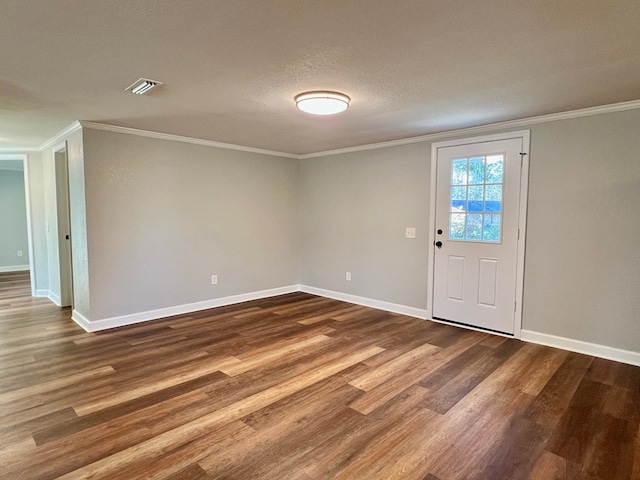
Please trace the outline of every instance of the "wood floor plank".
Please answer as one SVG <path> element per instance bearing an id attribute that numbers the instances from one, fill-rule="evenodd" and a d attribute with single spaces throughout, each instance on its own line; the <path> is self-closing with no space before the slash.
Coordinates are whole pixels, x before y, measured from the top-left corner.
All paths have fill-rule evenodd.
<path id="1" fill-rule="evenodd" d="M 597 478 L 607 476 L 612 479 L 623 479 L 630 478 L 633 465 L 634 445 L 637 428 L 636 424 L 610 416 L 603 412 L 611 386 L 584 378 L 555 429 L 547 447 L 549 451 L 574 463 L 581 464 L 586 473 Z"/>
<path id="2" fill-rule="evenodd" d="M 66 407 L 61 410 L 49 413 L 21 422 L 14 423 L 8 427 L 0 429 L 0 437 L 5 442 L 11 443 L 20 439 L 28 437 L 34 441 L 35 445 L 39 445 L 37 437 L 37 432 L 41 429 L 53 429 L 56 431 L 61 431 L 61 425 L 66 425 L 70 422 L 72 422 L 78 418 L 72 408 Z"/>
<path id="3" fill-rule="evenodd" d="M 531 359 L 531 368 L 525 377 L 520 380 L 521 386 L 520 388 L 522 392 L 537 396 L 542 390 L 568 356 L 569 352 L 551 348 L 540 349 L 537 357 Z"/>
<path id="4" fill-rule="evenodd" d="M 205 384 L 210 384 L 225 376 L 215 371 L 213 374 L 197 378 L 190 382 L 183 383 L 159 392 L 154 392 L 144 397 L 140 397 L 81 417 L 76 416 L 73 408 L 74 418 L 69 418 L 62 424 L 50 426 L 43 423 L 38 428 L 33 430 L 32 436 L 38 445 L 42 445 L 51 441 L 69 436 L 73 433 L 117 419 L 123 419 L 126 415 L 131 414 L 159 405 L 163 405 L 163 409 L 167 409 L 166 402 L 175 399 L 179 399 L 183 406 L 197 400 L 210 398 L 199 389 Z M 149 424 L 154 415 L 147 410 L 145 424 Z M 186 396 L 191 397 L 191 399 L 184 398 Z"/>
<path id="5" fill-rule="evenodd" d="M 636 430 L 635 441 L 634 460 L 632 470 L 631 478 L 634 479 L 640 478 L 640 424 Z"/>
<path id="6" fill-rule="evenodd" d="M 79 416 L 83 416 L 139 398 L 198 378 L 219 371 L 226 366 L 236 364 L 240 362 L 236 357 L 226 357 L 217 359 L 210 359 L 204 364 L 197 368 L 192 367 L 172 370 L 173 375 L 167 375 L 166 378 L 150 379 L 146 383 L 91 402 L 75 405 L 74 409 Z"/>
<path id="7" fill-rule="evenodd" d="M 415 466 L 423 467 L 424 461 L 424 455 L 415 447 L 430 435 L 428 430 L 423 427 L 439 415 L 434 412 L 423 408 L 412 409 L 410 414 L 405 416 L 395 427 L 379 432 L 369 446 L 358 455 L 336 474 L 335 479 L 344 480 L 354 478 L 369 479 L 416 478 Z M 421 392 L 421 387 L 417 386 L 412 388 L 412 392 Z M 417 476 L 424 477 L 423 472 L 418 471 Z"/>
<path id="8" fill-rule="evenodd" d="M 577 389 L 589 368 L 594 358 L 582 355 L 570 353 L 534 400 L 526 412 L 526 416 L 538 423 L 550 426 L 555 426 L 568 406 Z"/>
<path id="9" fill-rule="evenodd" d="M 440 348 L 430 344 L 426 343 L 402 355 L 401 355 L 355 379 L 350 382 L 351 385 L 362 390 L 367 391 L 386 382 L 400 371 L 406 370 L 413 367 L 418 362 L 425 362 L 426 358 L 441 350 Z"/>
<path id="10" fill-rule="evenodd" d="M 350 407 L 361 413 L 366 414 L 370 413 L 409 387 L 417 383 L 432 372 L 452 358 L 461 354 L 482 340 L 485 335 L 475 332 L 470 332 L 453 347 L 439 351 L 430 355 L 429 362 L 425 362 L 424 364 L 416 365 L 412 368 L 403 370 L 393 377 L 373 388 L 368 391 L 350 405 Z"/>
<path id="11" fill-rule="evenodd" d="M 181 470 L 173 474 L 163 474 L 162 478 L 166 480 L 213 480 L 213 477 L 212 477 L 196 463 L 193 463 Z M 172 465 L 176 462 L 171 459 Z M 145 478 L 153 478 L 148 476 Z"/>
<path id="12" fill-rule="evenodd" d="M 301 315 L 298 323 L 306 325 L 310 325 L 331 319 L 335 319 L 336 316 L 350 313 L 358 310 L 359 306 L 341 304 L 330 309 L 325 309 L 313 312 L 312 314 Z"/>
<path id="13" fill-rule="evenodd" d="M 207 430 L 216 428 L 223 424 L 236 420 L 291 394 L 296 391 L 319 381 L 382 351 L 380 347 L 369 347 L 361 351 L 357 351 L 341 359 L 313 372 L 292 379 L 279 385 L 268 389 L 193 421 L 97 461 L 61 477 L 65 479 L 100 478 L 111 478 L 114 467 L 155 457 L 161 452 L 171 448 L 176 448 L 188 442 L 205 434 Z"/>
<path id="14" fill-rule="evenodd" d="M 142 479 L 311 480 L 355 479 L 360 480 L 640 480 L 640 368 L 583 355 L 297 292 L 94 333 L 84 332 L 70 320 L 71 310 L 58 308 L 46 299 L 30 298 L 29 273 L 0 273 L 0 478 L 8 480 L 74 478 Z"/>
<path id="15" fill-rule="evenodd" d="M 323 434 L 327 423 L 347 424 L 360 414 L 344 408 L 344 403 L 358 394 L 357 390 L 342 383 L 342 387 L 330 389 L 331 382 L 322 381 L 324 385 L 312 386 L 267 407 L 247 417 L 244 421 L 255 429 L 255 433 L 249 437 L 227 445 L 224 454 L 226 461 L 223 465 L 219 463 L 219 453 L 214 453 L 198 463 L 210 473 L 217 477 L 248 478 L 287 478 L 289 473 L 296 470 L 295 466 L 305 463 L 304 457 Z M 304 402 L 315 392 L 322 392 L 326 394 L 325 401 L 319 402 L 315 398 L 311 403 Z M 296 405 L 304 405 L 303 409 L 296 409 L 286 418 L 281 415 L 292 411 Z"/>
<path id="16" fill-rule="evenodd" d="M 593 480 L 593 477 L 590 478 L 581 472 L 580 465 L 570 462 L 563 458 L 546 451 L 544 451 L 537 461 L 533 469 L 528 476 L 528 480 Z"/>
<path id="17" fill-rule="evenodd" d="M 141 462 L 126 463 L 119 467 L 115 465 L 109 478 L 120 478 L 130 480 L 146 480 L 153 479 L 182 478 L 189 480 L 196 478 L 208 479 L 219 478 L 211 475 L 200 465 L 200 461 L 214 448 L 227 449 L 232 441 L 243 440 L 251 437 L 253 430 L 241 421 L 234 421 L 223 425 L 191 441 L 171 450 L 160 456 L 148 458 Z"/>
<path id="18" fill-rule="evenodd" d="M 8 466 L 12 464 L 19 464 L 24 461 L 25 456 L 29 457 L 36 452 L 36 444 L 30 436 L 18 439 L 14 439 L 13 442 L 0 444 L 0 465 L 2 465 L 3 476 L 8 474 Z"/>
<path id="19" fill-rule="evenodd" d="M 430 391 L 425 400 L 425 406 L 434 411 L 443 414 L 447 413 L 453 407 L 478 385 L 500 365 L 500 360 L 495 357 L 482 355 L 469 364 L 464 368 L 450 374 L 445 383 L 435 388 L 437 384 L 430 383 L 428 377 L 418 383 L 426 388 Z M 442 370 L 449 370 L 447 367 Z"/>
<path id="20" fill-rule="evenodd" d="M 306 461 L 302 462 L 305 466 L 305 471 L 313 478 L 334 478 L 340 475 L 346 475 L 354 471 L 364 472 L 372 478 L 371 473 L 375 468 L 374 464 L 378 462 L 384 462 L 388 444 L 385 436 L 407 422 L 415 420 L 418 413 L 427 410 L 422 407 L 426 390 L 417 385 L 408 389 L 371 414 L 366 416 L 358 414 L 339 424 L 331 436 L 324 435 L 325 442 L 316 442 L 316 446 L 309 450 Z M 437 414 L 431 412 L 424 414 L 429 417 Z M 426 428 L 426 422 L 421 426 Z"/>
<path id="21" fill-rule="evenodd" d="M 235 376 L 265 364 L 274 362 L 283 357 L 309 348 L 319 343 L 330 341 L 332 339 L 324 334 L 312 336 L 308 338 L 296 339 L 296 342 L 285 341 L 284 344 L 276 345 L 272 348 L 264 349 L 258 353 L 253 352 L 251 355 L 245 354 L 239 357 L 240 362 L 230 365 L 224 366 L 219 370 L 230 376 Z"/>
<path id="22" fill-rule="evenodd" d="M 89 381 L 93 378 L 114 373 L 116 371 L 109 365 L 107 365 L 86 371 L 66 376 L 39 384 L 25 387 L 18 389 L 0 393 L 0 405 L 8 403 L 37 393 L 41 393 L 62 388 L 81 382 Z"/>
<path id="23" fill-rule="evenodd" d="M 546 440 L 549 436 L 549 428 L 535 423 L 521 416 L 517 415 L 510 419 L 507 427 L 497 442 L 491 446 L 486 455 L 487 464 L 482 474 L 485 478 L 508 478 L 512 480 L 526 480 L 543 452 Z"/>

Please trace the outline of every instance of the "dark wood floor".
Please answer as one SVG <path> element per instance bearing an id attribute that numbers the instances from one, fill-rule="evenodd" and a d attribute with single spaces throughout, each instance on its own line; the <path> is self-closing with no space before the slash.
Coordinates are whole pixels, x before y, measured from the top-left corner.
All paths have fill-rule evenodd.
<path id="1" fill-rule="evenodd" d="M 85 333 L 70 320 L 69 309 L 59 309 L 46 300 L 29 298 L 28 274 L 0 274 L 0 477 L 4 479 L 95 478 L 121 479 L 148 478 L 189 479 L 410 479 L 423 480 L 476 479 L 640 479 L 640 368 L 298 293 L 216 309 L 96 334 Z"/>

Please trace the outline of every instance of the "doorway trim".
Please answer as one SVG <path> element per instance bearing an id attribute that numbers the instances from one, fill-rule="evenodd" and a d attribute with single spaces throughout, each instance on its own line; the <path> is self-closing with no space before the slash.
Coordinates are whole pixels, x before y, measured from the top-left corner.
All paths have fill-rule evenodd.
<path id="1" fill-rule="evenodd" d="M 73 238 L 71 234 L 70 193 L 68 159 L 68 148 L 66 140 L 53 146 L 52 150 L 53 156 L 53 169 L 55 206 L 55 220 L 57 227 L 57 260 L 60 289 L 58 298 L 59 302 L 53 301 L 60 306 L 73 308 L 74 303 L 73 292 L 73 271 L 72 246 Z M 67 233 L 61 232 L 62 227 L 66 228 Z"/>
<path id="2" fill-rule="evenodd" d="M 522 163 L 520 183 L 519 214 L 518 226 L 519 230 L 519 236 L 517 245 L 516 286 L 516 301 L 514 317 L 514 331 L 513 338 L 521 338 L 523 305 L 526 227 L 528 192 L 530 138 L 530 130 L 510 132 L 431 143 L 431 160 L 429 214 L 428 266 L 427 289 L 427 318 L 433 321 L 439 322 L 433 318 L 435 250 L 436 192 L 438 149 L 449 147 L 512 139 L 522 139 Z M 482 331 L 486 331 L 472 326 L 458 325 L 464 328 Z"/>
<path id="3" fill-rule="evenodd" d="M 35 259 L 33 239 L 32 216 L 29 166 L 28 155 L 23 153 L 18 154 L 0 154 L 0 161 L 5 160 L 15 160 L 22 161 L 23 165 L 23 170 L 25 194 L 25 199 L 27 227 L 27 233 L 29 260 L 30 281 L 31 293 L 32 296 L 36 296 L 36 278 Z"/>

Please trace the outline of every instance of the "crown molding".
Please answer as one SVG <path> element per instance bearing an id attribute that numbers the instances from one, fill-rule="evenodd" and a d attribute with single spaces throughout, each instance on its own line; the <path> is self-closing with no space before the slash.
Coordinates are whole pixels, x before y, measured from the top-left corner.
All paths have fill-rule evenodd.
<path id="1" fill-rule="evenodd" d="M 265 155 L 298 159 L 298 155 L 288 153 L 256 148 L 207 140 L 170 134 L 149 131 L 100 123 L 85 121 L 78 121 L 83 128 L 87 128 L 125 134 L 147 137 L 157 139 L 166 140 L 225 149 L 261 154 Z"/>
<path id="2" fill-rule="evenodd" d="M 640 108 L 640 100 L 630 101 L 563 112 L 494 123 L 424 135 L 420 136 L 344 148 L 307 154 L 299 155 L 298 158 L 305 159 L 321 157 L 377 149 L 423 142 L 432 142 L 454 137 L 487 133 L 500 129 L 515 128 L 537 124 L 616 112 Z"/>
<path id="3" fill-rule="evenodd" d="M 43 151 L 47 149 L 52 147 L 58 143 L 63 141 L 66 137 L 75 132 L 81 129 L 81 125 L 79 121 L 75 121 L 56 135 L 42 144 L 40 146 L 38 150 Z"/>
<path id="4" fill-rule="evenodd" d="M 395 140 L 362 145 L 305 154 L 294 154 L 214 141 L 137 129 L 87 121 L 77 121 L 70 125 L 54 137 L 42 144 L 39 148 L 25 147 L 19 148 L 0 147 L 0 153 L 19 153 L 38 152 L 52 147 L 67 136 L 81 128 L 87 128 L 146 137 L 180 142 L 212 147 L 294 159 L 308 159 L 391 147 L 416 143 L 439 141 L 454 137 L 493 132 L 498 129 L 509 129 L 556 121 L 624 111 L 640 108 L 640 99 L 613 104 L 598 106 L 564 112 L 543 115 L 453 130 Z"/>

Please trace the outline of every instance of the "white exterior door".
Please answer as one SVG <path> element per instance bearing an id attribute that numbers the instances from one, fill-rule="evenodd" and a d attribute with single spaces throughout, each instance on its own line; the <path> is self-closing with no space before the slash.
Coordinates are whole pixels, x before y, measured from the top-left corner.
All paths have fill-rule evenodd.
<path id="1" fill-rule="evenodd" d="M 517 302 L 516 296 L 519 271 L 518 260 L 521 193 L 523 137 L 436 148 L 436 195 L 433 276 L 433 318 L 472 326 L 508 334 L 514 334 Z"/>

